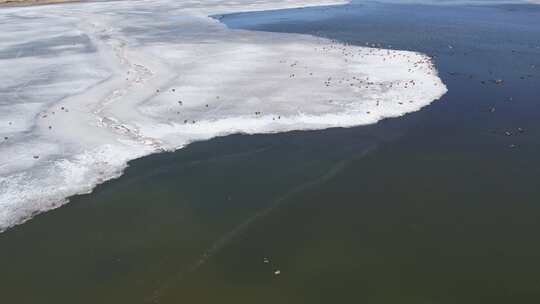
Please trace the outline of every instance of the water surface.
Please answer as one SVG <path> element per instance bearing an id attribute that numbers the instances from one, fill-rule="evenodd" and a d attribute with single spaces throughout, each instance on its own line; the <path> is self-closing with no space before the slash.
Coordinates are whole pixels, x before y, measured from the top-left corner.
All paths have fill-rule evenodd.
<path id="1" fill-rule="evenodd" d="M 361 45 L 373 45 L 431 53 L 449 91 L 442 99 L 419 112 L 357 128 L 253 136 L 237 135 L 196 143 L 174 153 L 155 155 L 133 161 L 123 177 L 99 186 L 94 193 L 73 198 L 69 204 L 0 235 L 0 288 L 3 301 L 21 303 L 146 303 L 324 303 L 347 302 L 396 303 L 537 303 L 540 299 L 540 244 L 536 241 L 540 225 L 539 147 L 540 9 L 532 5 L 464 6 L 439 6 L 366 3 L 343 6 L 228 15 L 220 19 L 232 28 L 313 34 Z"/>

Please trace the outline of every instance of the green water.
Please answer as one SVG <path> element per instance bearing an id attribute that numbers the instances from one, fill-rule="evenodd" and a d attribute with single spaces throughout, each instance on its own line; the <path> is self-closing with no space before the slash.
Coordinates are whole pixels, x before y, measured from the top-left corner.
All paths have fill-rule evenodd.
<path id="1" fill-rule="evenodd" d="M 538 70 L 530 70 L 540 54 L 534 47 L 540 27 L 526 28 L 540 22 L 540 11 L 499 8 L 461 8 L 413 7 L 416 15 L 432 16 L 422 21 L 407 14 L 411 7 L 391 5 L 368 7 L 369 14 L 358 19 L 353 13 L 366 14 L 365 7 L 353 5 L 334 10 L 330 19 L 328 8 L 275 13 L 269 12 L 235 17 L 228 22 L 266 20 L 256 29 L 319 33 L 336 38 L 372 41 L 374 37 L 404 48 L 437 53 L 436 64 L 449 91 L 441 100 L 419 112 L 363 127 L 268 135 L 237 135 L 196 143 L 174 153 L 154 155 L 132 162 L 122 177 L 99 186 L 92 194 L 71 198 L 71 203 L 0 234 L 0 299 L 1 303 L 433 303 L 538 303 L 540 299 L 540 188 Z M 505 86 L 479 83 L 494 72 L 505 77 Z M 446 44 L 451 38 L 456 48 L 467 48 L 467 54 L 450 53 Z M 304 15 L 326 14 L 322 21 L 301 21 Z M 516 20 L 515 27 L 496 28 L 498 21 Z M 468 26 L 443 32 L 457 22 Z M 476 26 L 482 30 L 480 37 L 468 33 Z M 500 41 L 495 50 L 490 42 L 494 36 Z M 278 22 L 266 19 L 290 16 Z M 512 130 L 512 136 L 503 135 L 505 130 Z M 495 114 L 487 110 L 496 105 Z M 465 19 L 454 22 L 455 15 Z M 403 28 L 403 36 L 394 31 Z M 523 80 L 520 75 L 533 75 Z"/>

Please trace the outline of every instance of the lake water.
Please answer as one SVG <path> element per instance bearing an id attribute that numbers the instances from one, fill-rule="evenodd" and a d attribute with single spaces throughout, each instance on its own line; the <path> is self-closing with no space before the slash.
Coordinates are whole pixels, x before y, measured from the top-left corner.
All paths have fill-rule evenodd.
<path id="1" fill-rule="evenodd" d="M 368 2 L 340 6 L 235 14 L 219 18 L 231 28 L 311 34 L 356 44 L 420 51 L 434 56 L 436 66 L 449 91 L 443 98 L 419 112 L 364 127 L 266 135 L 235 135 L 196 143 L 174 153 L 164 153 L 133 161 L 122 177 L 99 186 L 92 194 L 74 197 L 71 203 L 0 234 L 0 290 L 3 303 L 332 303 L 357 302 L 382 303 L 537 303 L 540 299 L 540 245 L 536 240 L 540 225 L 540 118 L 540 7 L 532 5 L 443 6 Z"/>

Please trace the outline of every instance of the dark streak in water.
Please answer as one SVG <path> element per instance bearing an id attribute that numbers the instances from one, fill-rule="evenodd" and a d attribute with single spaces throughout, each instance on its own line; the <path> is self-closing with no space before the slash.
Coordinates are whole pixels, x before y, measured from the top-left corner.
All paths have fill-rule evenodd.
<path id="1" fill-rule="evenodd" d="M 344 160 L 338 162 L 334 165 L 323 175 L 313 180 L 304 183 L 296 187 L 275 200 L 268 208 L 259 211 L 249 218 L 221 237 L 208 248 L 193 265 L 189 266 L 187 270 L 178 272 L 174 279 L 163 284 L 155 291 L 152 297 L 147 300 L 150 302 L 159 303 L 159 299 L 163 293 L 170 289 L 173 285 L 186 278 L 190 273 L 194 272 L 234 239 L 238 238 L 253 224 L 257 221 L 267 216 L 272 212 L 287 202 L 292 203 L 291 199 L 295 196 L 312 188 L 319 186 L 332 179 L 344 169 L 351 161 L 360 159 L 375 150 L 377 146 L 373 146 L 366 150 L 360 155 L 352 159 Z"/>

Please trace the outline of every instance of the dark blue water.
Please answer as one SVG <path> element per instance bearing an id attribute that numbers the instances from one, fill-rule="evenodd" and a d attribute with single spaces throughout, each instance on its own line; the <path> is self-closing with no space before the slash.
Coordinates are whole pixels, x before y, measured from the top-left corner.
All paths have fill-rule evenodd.
<path id="1" fill-rule="evenodd" d="M 71 203 L 0 235 L 0 300 L 12 303 L 396 303 L 539 303 L 540 291 L 540 163 L 540 8 L 533 5 L 443 6 L 384 4 L 374 3 L 228 15 L 220 19 L 230 27 L 266 31 L 306 33 L 357 44 L 420 51 L 431 55 L 449 91 L 443 98 L 419 112 L 357 128 L 253 136 L 235 135 L 194 144 L 177 152 L 150 156 L 133 162 L 125 175 L 98 187 L 92 194 L 75 197 Z"/>

